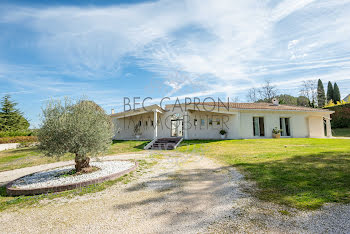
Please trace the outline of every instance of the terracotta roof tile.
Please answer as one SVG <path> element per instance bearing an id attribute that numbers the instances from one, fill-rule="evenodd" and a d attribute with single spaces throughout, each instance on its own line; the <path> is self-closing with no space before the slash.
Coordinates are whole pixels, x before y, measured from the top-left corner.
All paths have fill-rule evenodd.
<path id="1" fill-rule="evenodd" d="M 223 107 L 228 105 L 229 104 L 229 107 L 235 109 L 254 109 L 273 110 L 282 110 L 309 111 L 316 111 L 314 112 L 323 111 L 329 111 L 328 109 L 324 109 L 305 107 L 299 106 L 285 105 L 279 104 L 281 105 L 274 105 L 271 103 L 230 103 L 207 102 L 202 104 L 205 104 L 203 105 L 216 106 Z"/>

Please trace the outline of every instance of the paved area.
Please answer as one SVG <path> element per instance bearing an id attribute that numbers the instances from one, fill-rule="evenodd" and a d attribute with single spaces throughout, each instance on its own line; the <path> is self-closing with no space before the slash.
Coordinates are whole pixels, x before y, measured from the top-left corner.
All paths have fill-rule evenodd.
<path id="1" fill-rule="evenodd" d="M 0 213 L 0 233 L 75 233 L 79 232 L 96 233 L 208 233 L 254 232 L 261 233 L 267 232 L 282 233 L 314 233 L 327 232 L 348 233 L 350 229 L 350 206 L 344 205 L 330 205 L 315 212 L 304 212 L 260 201 L 245 192 L 244 187 L 255 186 L 246 181 L 242 175 L 232 168 L 224 166 L 207 158 L 196 155 L 191 156 L 177 153 L 151 154 L 147 152 L 143 154 L 132 154 L 121 156 L 121 158 L 142 158 L 148 161 L 158 161 L 156 165 L 151 168 L 141 172 L 128 184 L 119 183 L 101 192 L 76 197 L 41 201 L 41 206 L 14 210 L 7 210 Z"/>

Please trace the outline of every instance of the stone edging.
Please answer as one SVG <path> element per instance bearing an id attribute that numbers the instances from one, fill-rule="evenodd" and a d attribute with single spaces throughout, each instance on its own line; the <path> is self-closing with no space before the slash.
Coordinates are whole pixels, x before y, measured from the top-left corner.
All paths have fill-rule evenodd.
<path id="1" fill-rule="evenodd" d="M 113 174 L 99 178 L 94 179 L 87 181 L 69 184 L 65 185 L 57 186 L 52 186 L 39 188 L 27 189 L 11 188 L 12 185 L 15 181 L 28 175 L 26 175 L 15 180 L 11 182 L 6 185 L 6 189 L 7 195 L 13 196 L 30 195 L 35 195 L 48 193 L 53 192 L 60 192 L 88 186 L 88 185 L 100 183 L 109 180 L 113 180 L 133 171 L 137 168 L 139 162 L 135 161 L 135 165 L 132 167 L 126 170 Z M 108 161 L 131 161 L 129 160 L 105 160 Z M 31 175 L 40 172 L 40 171 L 30 174 L 29 175 Z"/>

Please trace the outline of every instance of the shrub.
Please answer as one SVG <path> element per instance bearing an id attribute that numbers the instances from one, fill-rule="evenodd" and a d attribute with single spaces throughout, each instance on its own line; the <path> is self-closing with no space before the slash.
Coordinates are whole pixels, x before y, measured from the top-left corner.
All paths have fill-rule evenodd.
<path id="1" fill-rule="evenodd" d="M 347 103 L 347 104 L 329 107 L 327 109 L 335 111 L 335 113 L 331 115 L 332 120 L 331 121 L 332 128 L 345 128 L 350 127 L 350 103 Z"/>
<path id="2" fill-rule="evenodd" d="M 36 136 L 18 136 L 14 137 L 4 137 L 0 138 L 0 144 L 11 143 L 24 143 L 33 142 L 37 142 L 38 140 Z"/>
<path id="3" fill-rule="evenodd" d="M 34 135 L 32 131 L 23 131 L 17 130 L 19 131 L 0 131 L 0 138 L 3 137 L 9 137 L 24 136 L 29 136 Z"/>
<path id="4" fill-rule="evenodd" d="M 274 134 L 278 134 L 282 132 L 282 130 L 276 127 L 272 130 L 273 135 Z"/>

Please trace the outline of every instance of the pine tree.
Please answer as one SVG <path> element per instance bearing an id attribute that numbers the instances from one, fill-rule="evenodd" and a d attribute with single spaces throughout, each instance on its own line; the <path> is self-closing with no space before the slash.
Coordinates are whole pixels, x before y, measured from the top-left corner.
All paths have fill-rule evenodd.
<path id="1" fill-rule="evenodd" d="M 341 98 L 340 91 L 338 86 L 337 83 L 334 83 L 334 89 L 333 96 L 335 105 L 336 104 L 339 102 L 340 102 Z"/>
<path id="2" fill-rule="evenodd" d="M 321 80 L 319 78 L 318 82 L 317 91 L 317 95 L 318 107 L 320 108 L 324 107 L 324 106 L 326 102 L 326 98 L 323 84 Z"/>
<path id="3" fill-rule="evenodd" d="M 333 93 L 334 93 L 333 88 L 333 86 L 331 82 L 329 80 L 327 90 L 327 102 L 331 102 L 329 101 L 334 100 Z"/>
<path id="4" fill-rule="evenodd" d="M 1 102 L 0 123 L 0 131 L 11 131 L 24 130 L 28 129 L 29 125 L 28 121 L 23 117 L 23 113 L 19 111 L 16 107 L 17 103 L 14 102 L 10 100 L 11 96 L 7 95 L 5 96 L 4 96 Z"/>

